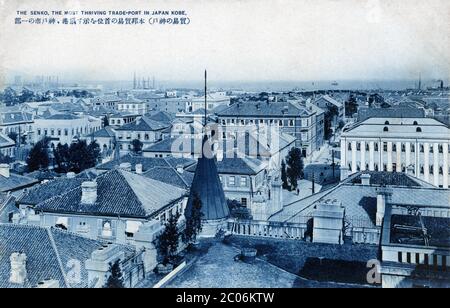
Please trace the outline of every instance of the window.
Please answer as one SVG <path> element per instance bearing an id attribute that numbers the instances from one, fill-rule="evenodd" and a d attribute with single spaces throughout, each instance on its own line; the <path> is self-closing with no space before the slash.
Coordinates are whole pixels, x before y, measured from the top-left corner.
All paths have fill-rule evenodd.
<path id="1" fill-rule="evenodd" d="M 247 206 L 247 198 L 242 198 L 241 201 L 241 205 L 243 206 Z"/>
<path id="2" fill-rule="evenodd" d="M 439 174 L 442 175 L 443 175 L 443 168 L 441 165 L 439 168 Z"/>
<path id="3" fill-rule="evenodd" d="M 383 131 L 386 132 L 390 131 L 389 130 L 389 128 L 388 127 L 384 127 Z"/>
<path id="4" fill-rule="evenodd" d="M 378 143 L 375 143 L 374 146 L 375 151 L 378 152 L 379 148 Z"/>
<path id="5" fill-rule="evenodd" d="M 389 125 L 390 124 L 388 120 L 387 122 L 386 120 L 385 125 Z"/>
<path id="6" fill-rule="evenodd" d="M 37 133 L 40 137 L 41 133 L 41 130 L 39 129 L 38 128 Z"/>
<path id="7" fill-rule="evenodd" d="M 247 178 L 245 177 L 241 177 L 240 184 L 241 186 L 246 187 L 247 185 Z"/>
<path id="8" fill-rule="evenodd" d="M 404 144 L 402 144 L 401 149 L 402 152 L 406 152 L 406 145 Z"/>
<path id="9" fill-rule="evenodd" d="M 229 184 L 230 186 L 234 186 L 235 184 L 235 177 L 234 176 L 230 176 L 229 179 Z"/>
<path id="10" fill-rule="evenodd" d="M 54 136 L 55 134 L 55 130 L 53 129 L 51 129 L 51 136 Z"/>
<path id="11" fill-rule="evenodd" d="M 393 144 L 392 149 L 393 152 L 397 152 L 397 148 L 396 144 Z"/>
<path id="12" fill-rule="evenodd" d="M 384 142 L 383 145 L 383 151 L 386 152 L 387 152 L 388 148 L 388 146 L 387 142 Z"/>
<path id="13" fill-rule="evenodd" d="M 361 150 L 361 143 L 359 142 L 357 142 L 356 146 L 356 150 L 359 151 Z"/>
<path id="14" fill-rule="evenodd" d="M 352 149 L 352 144 L 350 143 L 348 143 L 348 150 L 351 151 Z"/>
<path id="15" fill-rule="evenodd" d="M 443 146 L 441 145 L 439 145 L 438 148 L 439 153 L 443 153 Z"/>
<path id="16" fill-rule="evenodd" d="M 413 154 L 415 151 L 415 145 L 413 144 L 411 144 L 410 149 L 410 150 Z"/>
<path id="17" fill-rule="evenodd" d="M 413 125 L 417 126 L 419 124 L 417 123 L 419 122 L 415 121 L 414 120 Z"/>
<path id="18" fill-rule="evenodd" d="M 420 152 L 423 153 L 424 153 L 424 145 L 420 145 Z"/>
<path id="19" fill-rule="evenodd" d="M 411 264 L 411 253 L 409 252 L 407 252 L 407 258 L 406 262 L 409 264 Z"/>
<path id="20" fill-rule="evenodd" d="M 367 151 L 369 151 L 370 150 L 369 145 L 370 144 L 366 144 L 365 149 Z"/>
<path id="21" fill-rule="evenodd" d="M 416 132 L 422 132 L 422 129 L 419 127 L 417 127 Z"/>
<path id="22" fill-rule="evenodd" d="M 62 132 L 61 129 L 58 129 L 58 136 L 61 136 Z"/>
<path id="23" fill-rule="evenodd" d="M 65 129 L 64 131 L 64 135 L 67 136 L 68 136 L 69 131 L 67 130 L 69 129 Z"/>
<path id="24" fill-rule="evenodd" d="M 294 121 L 293 120 L 289 120 L 289 126 L 293 127 L 294 125 Z"/>
<path id="25" fill-rule="evenodd" d="M 403 262 L 402 254 L 403 253 L 399 251 L 398 254 L 398 262 L 401 263 Z"/>

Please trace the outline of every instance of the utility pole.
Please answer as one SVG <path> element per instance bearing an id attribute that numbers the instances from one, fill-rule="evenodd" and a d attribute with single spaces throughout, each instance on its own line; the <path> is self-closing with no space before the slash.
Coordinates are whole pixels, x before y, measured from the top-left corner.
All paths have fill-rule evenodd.
<path id="1" fill-rule="evenodd" d="M 204 126 L 206 129 L 207 119 L 207 72 L 205 69 L 205 81 L 204 90 L 205 94 L 204 107 L 205 111 L 204 112 Z"/>

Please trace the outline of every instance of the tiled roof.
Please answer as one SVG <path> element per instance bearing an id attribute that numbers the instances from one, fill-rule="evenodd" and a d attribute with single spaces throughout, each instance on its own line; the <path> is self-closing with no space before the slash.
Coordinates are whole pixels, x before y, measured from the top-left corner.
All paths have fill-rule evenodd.
<path id="1" fill-rule="evenodd" d="M 107 126 L 98 131 L 96 131 L 88 135 L 86 135 L 86 137 L 103 138 L 114 138 L 115 136 L 114 130 L 111 127 Z"/>
<path id="2" fill-rule="evenodd" d="M 270 218 L 271 221 L 282 221 L 297 222 L 301 218 L 312 214 L 315 205 L 321 201 L 329 199 L 340 201 L 346 210 L 346 215 L 349 219 L 353 220 L 353 224 L 362 227 L 375 227 L 374 214 L 376 211 L 376 201 L 378 185 L 370 186 L 365 186 L 358 184 L 354 184 L 353 180 L 361 174 L 356 174 L 338 185 L 332 188 L 285 206 L 283 210 Z M 386 185 L 393 188 L 393 192 L 390 203 L 395 205 L 438 206 L 450 206 L 450 190 L 439 189 L 426 186 L 399 186 L 399 184 Z M 371 174 L 376 178 L 381 178 L 384 174 L 382 171 L 379 175 Z"/>
<path id="3" fill-rule="evenodd" d="M 65 113 L 61 113 L 59 114 L 55 114 L 44 117 L 41 117 L 41 119 L 50 120 L 73 120 L 80 119 L 80 117 L 70 114 Z"/>
<path id="4" fill-rule="evenodd" d="M 224 110 L 217 113 L 218 117 L 225 116 L 238 116 L 245 117 L 243 116 L 264 117 L 271 116 L 275 117 L 292 116 L 298 117 L 303 116 L 309 116 L 310 112 L 305 108 L 299 108 L 290 103 L 278 103 L 256 102 L 245 102 L 241 103 L 236 103 L 232 105 L 228 108 Z"/>
<path id="5" fill-rule="evenodd" d="M 176 168 L 179 164 L 185 168 L 194 164 L 195 164 L 195 160 L 187 158 L 177 158 L 173 157 L 157 158 L 150 157 L 134 156 L 130 154 L 123 156 L 118 160 L 114 160 L 100 165 L 96 167 L 99 170 L 111 170 L 117 167 L 123 163 L 131 163 L 131 170 L 135 171 L 136 164 L 142 164 L 143 172 L 145 172 L 151 169 L 159 167 L 171 167 Z"/>
<path id="6" fill-rule="evenodd" d="M 86 260 L 90 258 L 92 253 L 101 247 L 104 243 L 79 236 L 57 229 L 51 229 L 32 226 L 8 224 L 0 224 L 0 288 L 18 288 L 23 287 L 27 288 L 34 287 L 40 282 L 46 279 L 51 279 L 58 280 L 62 288 L 69 287 L 87 287 L 88 276 L 84 266 Z M 27 257 L 26 267 L 27 271 L 27 279 L 24 285 L 11 284 L 9 281 L 11 268 L 9 259 L 12 253 L 17 252 L 25 253 Z M 63 278 L 68 275 L 70 268 L 66 267 L 70 260 L 77 260 L 81 262 L 81 283 L 71 283 Z M 131 254 L 131 248 L 123 246 L 127 254 Z"/>
<path id="7" fill-rule="evenodd" d="M 359 184 L 361 183 L 361 174 L 370 174 L 370 184 L 373 185 L 401 186 L 416 187 L 421 186 L 418 181 L 416 181 L 411 177 L 410 177 L 404 173 L 394 172 L 378 172 L 364 171 L 357 175 L 356 177 L 352 178 L 352 183 Z"/>
<path id="8" fill-rule="evenodd" d="M 255 175 L 264 170 L 265 164 L 260 160 L 252 158 L 247 157 L 241 158 L 237 157 L 233 158 L 224 158 L 216 162 L 217 168 L 219 174 L 232 174 L 251 175 Z M 195 172 L 197 166 L 195 165 L 188 168 L 187 171 L 191 172 Z"/>
<path id="9" fill-rule="evenodd" d="M 170 124 L 175 118 L 176 117 L 172 114 L 164 111 L 161 111 L 156 113 L 149 117 L 152 119 L 152 120 L 164 123 L 168 123 Z"/>
<path id="10" fill-rule="evenodd" d="M 87 204 L 81 204 L 81 199 L 82 191 L 80 186 L 37 205 L 35 210 L 46 212 L 76 214 L 80 215 L 103 216 L 116 216 L 138 218 L 146 219 L 157 212 L 161 209 L 185 196 L 186 191 L 177 187 L 156 181 L 149 178 L 119 169 L 115 169 L 97 177 L 97 202 L 91 205 Z"/>
<path id="11" fill-rule="evenodd" d="M 0 175 L 0 192 L 5 192 L 18 190 L 35 184 L 38 183 L 38 180 L 29 177 L 18 175 L 10 172 L 10 176 L 8 178 Z"/>
<path id="12" fill-rule="evenodd" d="M 7 136 L 1 133 L 0 134 L 0 148 L 6 147 L 10 147 L 15 145 L 15 142 Z"/>
<path id="13" fill-rule="evenodd" d="M 92 98 L 91 101 L 91 102 L 96 103 L 104 103 L 113 102 L 117 102 L 121 101 L 121 98 L 117 96 L 113 95 L 103 95 L 105 96 L 100 96 Z"/>
<path id="14" fill-rule="evenodd" d="M 369 118 L 374 118 L 372 117 L 379 118 L 424 118 L 425 116 L 424 110 L 416 108 L 411 108 L 400 107 L 396 108 L 360 108 L 358 111 L 358 121 L 363 121 Z"/>
<path id="15" fill-rule="evenodd" d="M 0 125 L 6 125 L 16 123 L 22 123 L 24 122 L 29 123 L 33 121 L 32 114 L 31 114 L 23 112 L 0 112 Z"/>
<path id="16" fill-rule="evenodd" d="M 161 182 L 179 187 L 185 189 L 190 189 L 193 179 L 193 173 L 187 172 L 179 173 L 175 168 L 171 167 L 155 167 L 142 174 L 147 177 Z"/>
<path id="17" fill-rule="evenodd" d="M 119 131 L 157 131 L 165 129 L 171 125 L 153 120 L 145 116 L 141 117 L 143 118 L 138 119 L 135 121 L 124 125 L 117 129 Z"/>

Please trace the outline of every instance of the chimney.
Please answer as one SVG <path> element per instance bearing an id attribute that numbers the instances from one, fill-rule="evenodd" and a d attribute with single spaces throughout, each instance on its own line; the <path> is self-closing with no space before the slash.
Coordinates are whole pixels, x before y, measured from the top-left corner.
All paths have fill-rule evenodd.
<path id="1" fill-rule="evenodd" d="M 184 169 L 182 165 L 178 165 L 177 164 L 176 169 L 179 174 L 183 174 L 184 173 Z"/>
<path id="2" fill-rule="evenodd" d="M 361 184 L 365 186 L 370 186 L 370 183 L 371 175 L 367 173 L 363 173 L 365 174 L 361 174 Z"/>
<path id="3" fill-rule="evenodd" d="M 56 289 L 60 288 L 60 285 L 58 280 L 50 279 L 46 279 L 42 281 L 41 281 L 37 284 L 36 288 L 43 289 Z"/>
<path id="4" fill-rule="evenodd" d="M 143 165 L 141 164 L 136 164 L 135 168 L 136 172 L 136 174 L 142 174 L 143 172 Z"/>
<path id="5" fill-rule="evenodd" d="M 97 200 L 97 182 L 93 181 L 82 182 L 82 194 L 81 203 L 84 204 L 94 204 Z"/>
<path id="6" fill-rule="evenodd" d="M 10 177 L 10 166 L 7 164 L 0 164 L 0 176 L 2 176 L 8 178 Z"/>
<path id="7" fill-rule="evenodd" d="M 383 222 L 385 211 L 386 206 L 389 202 L 393 192 L 391 188 L 383 187 L 381 187 L 377 189 L 377 207 L 376 220 L 376 224 L 377 226 L 381 226 Z"/>
<path id="8" fill-rule="evenodd" d="M 66 178 L 71 179 L 75 178 L 75 173 L 73 172 L 69 172 L 66 174 Z"/>
<path id="9" fill-rule="evenodd" d="M 26 265 L 27 258 L 26 254 L 22 253 L 15 253 L 11 254 L 10 259 L 11 269 L 9 282 L 15 284 L 24 284 L 27 278 L 27 274 Z"/>

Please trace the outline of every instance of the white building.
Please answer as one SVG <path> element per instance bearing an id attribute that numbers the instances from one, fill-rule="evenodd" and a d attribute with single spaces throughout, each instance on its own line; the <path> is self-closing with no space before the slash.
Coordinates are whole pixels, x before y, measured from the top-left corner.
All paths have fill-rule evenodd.
<path id="1" fill-rule="evenodd" d="M 55 146 L 59 143 L 64 144 L 68 144 L 72 143 L 73 139 L 81 137 L 82 135 L 89 134 L 102 128 L 102 121 L 101 119 L 88 116 L 76 116 L 68 114 L 57 114 L 46 117 L 39 117 L 35 119 L 33 126 L 34 143 L 45 137 L 51 138 L 51 143 Z"/>
<path id="2" fill-rule="evenodd" d="M 448 127 L 436 120 L 428 118 L 370 118 L 354 126 L 341 135 L 341 175 L 342 179 L 353 173 L 366 170 L 375 171 L 400 172 L 408 172 L 416 177 L 439 187 L 449 188 L 449 155 L 450 131 Z"/>

